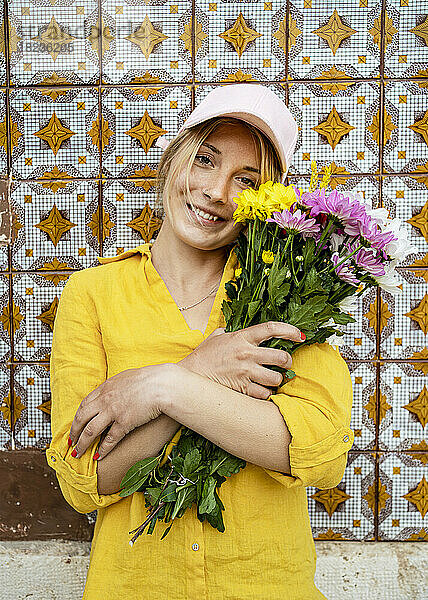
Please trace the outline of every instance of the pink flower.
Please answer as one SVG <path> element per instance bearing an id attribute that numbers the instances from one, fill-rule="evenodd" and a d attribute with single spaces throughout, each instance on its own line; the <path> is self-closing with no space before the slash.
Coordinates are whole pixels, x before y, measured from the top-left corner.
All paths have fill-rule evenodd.
<path id="1" fill-rule="evenodd" d="M 268 218 L 266 222 L 271 222 L 275 223 L 280 227 L 289 233 L 299 232 L 305 240 L 308 237 L 314 237 L 320 230 L 320 226 L 316 222 L 314 218 L 307 218 L 305 214 L 299 209 L 292 213 L 287 208 L 280 212 L 275 212 L 272 214 L 272 218 Z"/>
<path id="2" fill-rule="evenodd" d="M 354 236 L 359 234 L 358 223 L 366 214 L 364 206 L 358 202 L 355 198 L 351 198 L 335 190 L 327 196 L 324 189 L 305 193 L 302 196 L 300 202 L 311 209 L 311 216 L 315 217 L 321 213 L 333 216 L 336 220 L 343 228 L 345 233 L 349 235 Z"/>
<path id="3" fill-rule="evenodd" d="M 349 262 L 345 261 L 339 266 L 334 269 L 339 278 L 348 283 L 358 286 L 360 282 L 355 276 L 354 272 L 349 268 Z M 334 252 L 331 258 L 332 261 L 335 266 L 344 259 L 340 257 L 338 253 Z"/>
<path id="4" fill-rule="evenodd" d="M 374 276 L 381 276 L 385 274 L 385 268 L 381 256 L 377 253 L 375 249 L 371 248 L 360 248 L 352 257 L 355 264 Z"/>

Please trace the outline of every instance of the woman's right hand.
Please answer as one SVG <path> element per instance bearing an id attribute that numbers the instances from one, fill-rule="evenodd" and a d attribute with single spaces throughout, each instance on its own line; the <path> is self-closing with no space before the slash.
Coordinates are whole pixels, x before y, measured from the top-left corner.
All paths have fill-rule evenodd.
<path id="1" fill-rule="evenodd" d="M 279 338 L 302 342 L 301 331 L 297 328 L 287 323 L 271 321 L 256 325 L 234 332 L 225 333 L 223 328 L 217 329 L 208 337 L 191 353 L 178 363 L 189 370 L 204 376 L 225 386 L 258 399 L 268 399 L 272 392 L 269 388 L 281 385 L 283 378 L 281 373 L 272 370 L 263 365 L 274 365 L 285 368 L 290 368 L 292 363 L 291 355 L 284 350 L 263 347 L 259 347 L 260 343 L 271 338 Z"/>

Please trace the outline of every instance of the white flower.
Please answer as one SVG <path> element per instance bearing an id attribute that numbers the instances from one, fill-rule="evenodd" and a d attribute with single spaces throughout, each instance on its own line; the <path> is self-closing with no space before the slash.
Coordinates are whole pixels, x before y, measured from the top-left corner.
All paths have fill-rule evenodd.
<path id="1" fill-rule="evenodd" d="M 380 287 L 382 289 L 391 294 L 396 295 L 402 291 L 397 286 L 400 285 L 400 281 L 395 277 L 395 273 L 394 268 L 390 268 L 383 276 L 375 277 L 374 278 Z"/>
<path id="2" fill-rule="evenodd" d="M 345 298 L 338 304 L 338 308 L 339 308 L 341 312 L 345 312 L 347 313 L 351 311 L 356 310 L 358 298 L 354 295 L 352 295 Z"/>
<path id="3" fill-rule="evenodd" d="M 344 341 L 342 337 L 338 336 L 335 334 L 333 334 L 333 335 L 326 339 L 326 342 L 330 344 L 332 346 L 338 348 L 338 347 L 343 345 L 344 343 Z"/>
<path id="4" fill-rule="evenodd" d="M 408 233 L 405 228 L 400 228 L 403 222 L 397 218 L 392 220 L 388 220 L 386 227 L 382 231 L 385 233 L 390 232 L 398 239 L 391 242 L 385 246 L 384 251 L 392 258 L 402 262 L 409 254 L 418 252 L 417 247 L 409 242 L 408 237 Z"/>
<path id="5" fill-rule="evenodd" d="M 330 244 L 333 251 L 334 252 L 338 252 L 339 248 L 341 247 L 345 238 L 345 236 L 337 234 L 338 233 L 332 233 L 330 237 Z"/>
<path id="6" fill-rule="evenodd" d="M 378 208 L 374 209 L 367 206 L 366 207 L 366 211 L 370 218 L 383 228 L 387 223 L 389 219 L 388 216 L 388 210 L 384 208 Z"/>

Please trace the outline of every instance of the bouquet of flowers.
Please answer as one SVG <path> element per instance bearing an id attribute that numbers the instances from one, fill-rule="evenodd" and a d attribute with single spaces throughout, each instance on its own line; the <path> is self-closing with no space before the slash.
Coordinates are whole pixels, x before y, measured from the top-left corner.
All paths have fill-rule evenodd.
<path id="1" fill-rule="evenodd" d="M 327 342 L 333 345 L 341 345 L 344 326 L 356 320 L 348 313 L 354 308 L 356 299 L 369 287 L 378 286 L 392 293 L 400 292 L 393 272 L 398 262 L 417 249 L 409 243 L 398 219 L 389 219 L 385 208 L 372 209 L 360 195 L 349 192 L 327 191 L 331 170 L 327 167 L 320 183 L 316 165 L 312 162 L 312 175 L 308 191 L 270 181 L 263 184 L 256 190 L 247 188 L 235 198 L 234 220 L 248 226 L 239 235 L 234 250 L 240 263 L 233 280 L 226 284 L 227 297 L 222 306 L 228 332 L 272 320 L 287 322 L 299 328 L 306 336 L 304 343 L 274 338 L 261 345 L 283 349 L 291 354 L 302 345 Z M 146 505 L 151 511 L 144 523 L 132 532 L 131 546 L 147 526 L 151 535 L 157 520 L 171 522 L 161 539 L 170 531 L 175 518 L 180 518 L 193 503 L 197 503 L 197 516 L 202 522 L 206 519 L 216 530 L 225 531 L 222 516 L 223 505 L 217 491 L 223 482 L 246 465 L 245 461 L 233 456 L 188 428 L 182 427 L 178 441 L 169 454 L 165 456 L 166 444 L 159 455 L 139 461 L 130 469 L 121 482 L 121 496 L 127 496 L 137 491 L 144 493 Z M 271 366 L 282 373 L 284 383 L 296 376 L 292 370 Z"/>

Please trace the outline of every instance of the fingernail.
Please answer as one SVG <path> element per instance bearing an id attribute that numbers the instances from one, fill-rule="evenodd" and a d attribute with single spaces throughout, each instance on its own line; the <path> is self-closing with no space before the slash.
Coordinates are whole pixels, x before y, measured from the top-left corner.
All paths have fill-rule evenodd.
<path id="1" fill-rule="evenodd" d="M 301 339 L 302 341 L 306 340 L 306 336 L 302 331 L 301 333 Z"/>
<path id="2" fill-rule="evenodd" d="M 76 457 L 77 456 L 77 452 L 76 449 L 74 449 L 71 454 L 72 457 Z"/>
<path id="3" fill-rule="evenodd" d="M 96 460 L 98 460 L 99 456 L 99 454 L 100 453 L 96 452 L 93 457 L 94 462 Z"/>
<path id="4" fill-rule="evenodd" d="M 72 445 L 72 441 L 70 436 L 68 439 L 68 446 L 71 447 Z"/>

